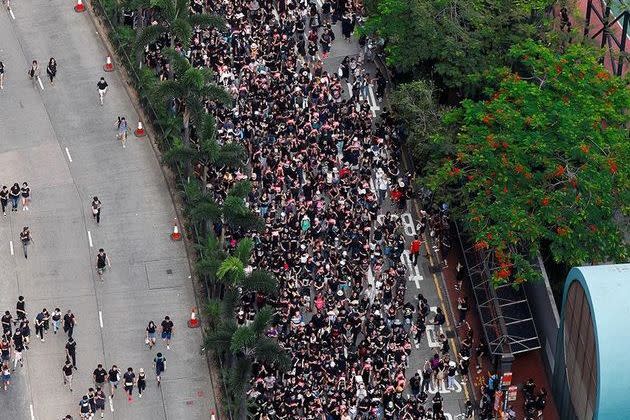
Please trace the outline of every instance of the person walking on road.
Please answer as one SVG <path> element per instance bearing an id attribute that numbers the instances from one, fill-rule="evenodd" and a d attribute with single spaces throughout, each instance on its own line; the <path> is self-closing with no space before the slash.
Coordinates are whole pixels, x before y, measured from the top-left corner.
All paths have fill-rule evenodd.
<path id="1" fill-rule="evenodd" d="M 25 347 L 28 351 L 29 347 L 30 339 L 30 328 L 28 319 L 23 319 L 20 324 L 19 328 L 21 332 L 23 339 L 24 339 Z"/>
<path id="2" fill-rule="evenodd" d="M 60 329 L 62 316 L 60 308 L 55 308 L 51 317 L 53 326 L 53 333 L 56 334 L 59 329 Z"/>
<path id="3" fill-rule="evenodd" d="M 126 143 L 128 132 L 128 126 L 127 121 L 125 117 L 118 117 L 117 123 L 117 139 L 122 142 L 122 147 L 124 148 L 126 147 Z"/>
<path id="4" fill-rule="evenodd" d="M 25 306 L 25 299 L 23 296 L 19 296 L 16 305 L 16 314 L 17 320 L 13 323 L 16 323 L 22 320 L 26 319 L 27 311 L 26 313 Z M 5 314 L 10 316 L 9 312 Z"/>
<path id="5" fill-rule="evenodd" d="M 43 312 L 43 310 L 36 315 L 34 322 L 36 335 L 39 335 L 41 341 L 43 342 L 45 341 L 44 336 L 44 320 L 45 316 Z"/>
<path id="6" fill-rule="evenodd" d="M 146 376 L 143 368 L 140 368 L 139 371 L 138 376 L 137 383 L 139 398 L 142 398 L 143 392 L 146 388 Z"/>
<path id="7" fill-rule="evenodd" d="M 133 400 L 132 395 L 133 389 L 135 382 L 135 373 L 133 372 L 133 368 L 129 367 L 128 368 L 126 372 L 125 372 L 123 376 L 124 388 L 125 391 L 128 395 L 128 402 L 132 402 Z"/>
<path id="8" fill-rule="evenodd" d="M 99 81 L 97 83 L 98 94 L 99 94 L 100 105 L 103 106 L 104 102 L 104 98 L 107 92 L 108 86 L 107 82 L 106 82 L 104 77 L 101 77 Z"/>
<path id="9" fill-rule="evenodd" d="M 51 57 L 48 64 L 46 71 L 50 81 L 50 84 L 54 86 L 54 78 L 56 77 L 57 71 L 57 65 L 56 60 L 52 57 Z"/>
<path id="10" fill-rule="evenodd" d="M 3 388 L 6 392 L 7 389 L 10 384 L 11 372 L 8 364 L 4 363 L 2 366 L 2 376 Z"/>
<path id="11" fill-rule="evenodd" d="M 12 333 L 12 320 L 13 318 L 10 312 L 10 311 L 7 310 L 1 318 L 0 321 L 2 326 L 3 332 L 3 336 L 10 338 Z"/>
<path id="12" fill-rule="evenodd" d="M 160 386 L 161 382 L 161 375 L 165 370 L 166 358 L 162 355 L 159 351 L 154 359 L 154 362 L 156 375 L 157 385 Z"/>
<path id="13" fill-rule="evenodd" d="M 411 243 L 410 245 L 410 249 L 409 253 L 410 253 L 411 264 L 415 266 L 417 264 L 421 246 L 421 242 L 418 235 L 415 235 L 414 239 Z"/>
<path id="14" fill-rule="evenodd" d="M 28 246 L 31 244 L 32 240 L 32 236 L 28 226 L 24 226 L 22 232 L 20 232 L 20 238 L 22 245 L 25 259 L 28 259 Z"/>
<path id="15" fill-rule="evenodd" d="M 21 193 L 22 209 L 24 211 L 28 211 L 29 209 L 28 205 L 30 204 L 30 199 L 31 201 L 30 194 L 30 188 L 27 183 L 28 182 L 23 182 L 21 189 Z"/>
<path id="16" fill-rule="evenodd" d="M 115 389 L 117 389 L 119 381 L 120 381 L 120 372 L 117 366 L 113 365 L 111 369 L 109 370 L 108 375 L 108 381 L 110 385 L 110 398 L 113 398 Z"/>
<path id="17" fill-rule="evenodd" d="M 20 188 L 18 183 L 14 183 L 12 187 L 10 188 L 9 193 L 9 198 L 11 199 L 12 205 L 12 211 L 17 212 L 18 203 L 21 193 L 21 188 Z"/>
<path id="18" fill-rule="evenodd" d="M 3 337 L 1 342 L 0 340 L 0 359 L 2 364 L 6 363 L 10 363 L 11 357 L 11 345 L 8 340 L 7 337 Z"/>
<path id="19" fill-rule="evenodd" d="M 68 386 L 70 391 L 72 392 L 72 384 L 73 370 L 73 366 L 70 361 L 71 360 L 66 359 L 66 361 L 63 367 L 62 366 L 63 380 L 63 384 Z"/>
<path id="20" fill-rule="evenodd" d="M 165 317 L 161 324 L 162 330 L 161 336 L 163 340 L 166 344 L 167 349 L 170 349 L 170 344 L 173 332 L 174 325 L 169 316 L 165 316 Z"/>
<path id="21" fill-rule="evenodd" d="M 13 370 L 14 372 L 19 362 L 21 368 L 23 366 L 23 359 L 22 354 L 25 349 L 24 340 L 20 328 L 16 328 L 13 338 L 14 351 L 13 354 Z"/>
<path id="22" fill-rule="evenodd" d="M 67 342 L 65 346 L 66 359 L 71 361 L 73 366 L 75 370 L 78 370 L 76 362 L 76 343 L 73 338 L 74 337 L 69 337 Z"/>
<path id="23" fill-rule="evenodd" d="M 154 345 L 155 347 L 156 341 L 156 331 L 157 327 L 153 321 L 151 319 L 151 322 L 150 320 L 146 329 L 145 343 L 149 346 L 149 350 L 151 350 Z"/>
<path id="24" fill-rule="evenodd" d="M 95 414 L 100 411 L 100 418 L 104 418 L 105 405 L 105 401 L 106 397 L 102 387 L 98 386 L 97 387 L 95 392 L 94 401 L 94 414 Z"/>
<path id="25" fill-rule="evenodd" d="M 0 202 L 2 209 L 3 214 L 6 218 L 6 209 L 8 205 L 9 195 L 9 191 L 6 185 L 4 185 L 0 191 Z"/>
<path id="26" fill-rule="evenodd" d="M 37 85 L 40 79 L 40 68 L 38 63 L 35 59 L 34 61 L 33 59 L 31 68 L 28 70 L 28 74 L 34 85 Z"/>
<path id="27" fill-rule="evenodd" d="M 63 320 L 63 329 L 66 334 L 67 332 L 68 338 L 72 337 L 74 328 L 77 324 L 75 315 L 73 314 L 71 310 L 68 310 L 66 314 L 64 315 Z"/>
<path id="28" fill-rule="evenodd" d="M 97 223 L 98 224 L 100 223 L 100 219 L 101 211 L 102 204 L 98 198 L 98 197 L 94 196 L 91 205 L 91 209 L 93 216 Z"/>
<path id="29" fill-rule="evenodd" d="M 81 419 L 89 419 L 91 418 L 93 413 L 90 404 L 89 399 L 87 395 L 84 395 L 80 401 L 79 403 Z"/>
<path id="30" fill-rule="evenodd" d="M 111 263 L 106 253 L 105 253 L 103 248 L 100 248 L 98 253 L 97 256 L 97 272 L 100 280 L 102 281 L 104 272 L 108 266 L 111 268 Z"/>
<path id="31" fill-rule="evenodd" d="M 96 369 L 93 372 L 93 379 L 94 383 L 97 388 L 103 388 L 107 375 L 107 371 L 104 369 L 102 364 L 98 364 Z"/>

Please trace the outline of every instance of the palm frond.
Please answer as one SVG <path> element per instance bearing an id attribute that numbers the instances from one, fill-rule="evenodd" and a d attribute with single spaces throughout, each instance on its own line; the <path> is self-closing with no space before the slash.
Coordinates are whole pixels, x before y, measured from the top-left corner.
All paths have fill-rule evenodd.
<path id="1" fill-rule="evenodd" d="M 147 45 L 155 43 L 163 33 L 167 32 L 167 28 L 163 26 L 158 24 L 159 25 L 150 25 L 144 28 L 136 40 L 135 47 L 137 51 L 142 51 Z"/>
<path id="2" fill-rule="evenodd" d="M 238 353 L 248 354 L 255 344 L 258 338 L 252 328 L 247 326 L 242 326 L 237 328 L 234 332 L 231 337 L 229 348 L 233 354 L 240 354 Z"/>
<path id="3" fill-rule="evenodd" d="M 188 45 L 192 37 L 193 29 L 189 22 L 187 21 L 185 17 L 178 16 L 175 20 L 171 22 L 170 26 L 170 30 L 171 34 L 181 41 L 183 44 Z"/>
<path id="4" fill-rule="evenodd" d="M 243 145 L 233 142 L 224 144 L 219 150 L 215 160 L 215 165 L 219 167 L 224 166 L 228 166 L 234 168 L 242 168 L 245 164 L 247 157 L 247 153 Z"/>
<path id="5" fill-rule="evenodd" d="M 201 122 L 199 132 L 200 138 L 204 140 L 209 140 L 216 141 L 216 120 L 212 114 L 206 113 L 200 122 Z"/>
<path id="6" fill-rule="evenodd" d="M 160 16 L 166 20 L 167 22 L 171 22 L 177 18 L 176 8 L 175 4 L 173 0 L 151 0 L 151 5 L 159 10 Z"/>
<path id="7" fill-rule="evenodd" d="M 217 271 L 220 265 L 220 261 L 218 261 L 212 258 L 207 258 L 205 257 L 198 260 L 195 265 L 196 272 L 201 276 L 208 276 L 212 278 L 216 275 L 216 271 Z"/>
<path id="8" fill-rule="evenodd" d="M 197 151 L 188 146 L 186 146 L 178 139 L 168 150 L 163 153 L 162 158 L 162 162 L 171 164 L 176 163 L 180 163 L 184 164 L 189 162 L 195 158 Z"/>
<path id="9" fill-rule="evenodd" d="M 217 203 L 206 197 L 201 201 L 194 206 L 189 212 L 191 220 L 196 223 L 208 221 L 213 222 L 219 221 L 221 217 L 221 211 L 220 207 Z"/>
<path id="10" fill-rule="evenodd" d="M 237 328 L 234 323 L 221 323 L 216 330 L 206 335 L 204 342 L 204 347 L 208 350 L 213 350 L 219 353 L 222 353 L 230 350 L 230 347 L 234 333 Z"/>
<path id="11" fill-rule="evenodd" d="M 234 256 L 238 258 L 246 266 L 250 261 L 254 244 L 252 238 L 246 237 L 239 241 L 233 253 Z"/>
<path id="12" fill-rule="evenodd" d="M 278 293 L 278 282 L 276 278 L 270 273 L 266 271 L 262 270 L 254 270 L 251 274 L 245 277 L 242 282 L 242 286 L 245 290 L 252 291 L 256 291 L 268 294 L 275 295 Z"/>
<path id="13" fill-rule="evenodd" d="M 250 327 L 257 337 L 262 337 L 265 331 L 268 327 L 272 319 L 273 315 L 273 310 L 270 306 L 266 305 L 261 309 L 257 313 Z"/>
<path id="14" fill-rule="evenodd" d="M 217 277 L 225 282 L 227 282 L 233 285 L 240 284 L 244 277 L 245 277 L 244 266 L 242 262 L 239 258 L 233 256 L 229 256 L 222 262 L 217 272 Z"/>
<path id="15" fill-rule="evenodd" d="M 166 57 L 171 64 L 175 73 L 179 75 L 185 73 L 188 69 L 192 68 L 190 62 L 179 52 L 174 49 L 170 48 L 165 48 L 167 49 L 162 50 L 162 54 Z"/>
<path id="16" fill-rule="evenodd" d="M 222 87 L 214 83 L 206 83 L 201 92 L 202 96 L 208 100 L 219 103 L 225 106 L 230 106 L 233 100 L 232 96 Z M 203 78 L 206 78 L 205 74 Z M 211 78 L 212 81 L 212 75 Z"/>
<path id="17" fill-rule="evenodd" d="M 162 82 L 161 82 L 156 86 L 155 93 L 161 100 L 165 102 L 174 98 L 180 98 L 186 96 L 186 92 L 182 85 L 179 81 L 171 80 L 167 80 Z"/>
<path id="18" fill-rule="evenodd" d="M 196 14 L 190 16 L 188 20 L 193 27 L 197 27 L 198 26 L 205 29 L 215 28 L 221 30 L 225 29 L 225 20 L 221 17 L 216 15 L 202 14 Z"/>
<path id="19" fill-rule="evenodd" d="M 251 182 L 248 180 L 242 180 L 237 182 L 236 182 L 228 192 L 228 195 L 241 198 L 246 198 L 252 190 Z"/>
<path id="20" fill-rule="evenodd" d="M 280 346 L 276 341 L 266 337 L 264 337 L 258 340 L 255 350 L 254 355 L 257 360 L 270 364 L 276 365 L 281 371 L 287 371 L 291 366 L 291 359 L 287 351 Z"/>
<path id="21" fill-rule="evenodd" d="M 235 289 L 227 288 L 225 291 L 222 301 L 223 306 L 222 307 L 223 313 L 223 317 L 228 319 L 232 319 L 234 317 L 236 308 L 240 301 L 240 295 Z"/>

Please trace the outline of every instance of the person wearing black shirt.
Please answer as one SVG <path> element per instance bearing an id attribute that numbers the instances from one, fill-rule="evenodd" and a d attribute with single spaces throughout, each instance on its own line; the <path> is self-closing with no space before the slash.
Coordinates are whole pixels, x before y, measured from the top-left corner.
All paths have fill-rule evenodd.
<path id="1" fill-rule="evenodd" d="M 79 403 L 80 411 L 82 420 L 83 419 L 88 419 L 92 416 L 92 412 L 89 399 L 87 395 L 84 395 Z"/>
<path id="2" fill-rule="evenodd" d="M 74 315 L 71 310 L 68 310 L 66 314 L 64 315 L 63 320 L 63 328 L 64 332 L 66 332 L 69 338 L 73 336 L 73 330 L 76 324 L 76 320 Z"/>
<path id="3" fill-rule="evenodd" d="M 172 337 L 173 329 L 174 325 L 169 316 L 166 316 L 164 320 L 163 320 L 161 324 L 162 330 L 161 336 L 164 341 L 165 341 L 167 348 L 168 349 L 170 349 L 170 342 Z"/>
<path id="4" fill-rule="evenodd" d="M 135 373 L 133 372 L 133 368 L 129 367 L 123 376 L 124 388 L 128 395 L 128 400 L 130 403 L 133 399 L 132 397 L 133 387 L 135 383 Z"/>
<path id="5" fill-rule="evenodd" d="M 24 256 L 27 260 L 28 256 L 27 249 L 32 239 L 32 237 L 28 225 L 27 227 L 26 225 L 20 233 L 20 239 L 22 244 L 24 255 Z"/>
<path id="6" fill-rule="evenodd" d="M 104 419 L 105 403 L 105 398 L 106 400 L 105 394 L 101 387 L 97 386 L 95 393 L 94 400 L 94 414 L 96 414 L 96 412 L 100 411 L 100 417 Z"/>
<path id="7" fill-rule="evenodd" d="M 70 361 L 71 360 L 67 360 L 62 368 L 63 376 L 63 384 L 68 386 L 71 392 L 72 390 L 72 385 L 73 367 Z"/>
<path id="8" fill-rule="evenodd" d="M 10 188 L 9 193 L 9 198 L 11 199 L 12 205 L 12 211 L 17 212 L 18 203 L 21 193 L 21 189 L 18 183 L 14 183 L 14 185 Z"/>
<path id="9" fill-rule="evenodd" d="M 11 337 L 12 328 L 11 325 L 12 320 L 12 316 L 9 311 L 5 311 L 4 315 L 1 318 L 1 322 L 3 331 L 3 335 L 7 337 Z"/>
<path id="10" fill-rule="evenodd" d="M 114 394 L 114 390 L 117 389 L 120 378 L 120 372 L 117 367 L 116 365 L 113 365 L 111 369 L 109 370 L 108 375 L 108 380 L 110 384 L 110 394 L 112 398 Z"/>
<path id="11" fill-rule="evenodd" d="M 8 204 L 9 192 L 9 191 L 6 185 L 4 185 L 0 191 L 0 202 L 2 209 L 3 215 L 6 216 L 6 208 Z"/>
<path id="12" fill-rule="evenodd" d="M 137 383 L 139 398 L 142 398 L 142 394 L 143 392 L 146 388 L 146 376 L 144 371 L 142 367 L 141 369 L 140 367 L 138 375 Z"/>
<path id="13" fill-rule="evenodd" d="M 25 304 L 25 300 L 23 296 L 19 296 L 16 305 L 16 310 L 17 320 L 22 320 L 26 318 Z M 10 315 L 7 310 L 5 314 L 10 316 Z"/>
<path id="14" fill-rule="evenodd" d="M 105 77 L 101 77 L 97 85 L 98 92 L 101 106 L 103 106 L 104 97 L 107 91 L 108 85 L 104 78 Z"/>
<path id="15" fill-rule="evenodd" d="M 167 358 L 163 357 L 162 353 L 157 353 L 156 357 L 154 358 L 154 362 L 158 386 L 160 386 L 161 380 L 161 373 L 165 371 L 165 367 L 166 359 Z"/>
<path id="16" fill-rule="evenodd" d="M 97 368 L 93 371 L 93 379 L 94 383 L 97 388 L 101 388 L 104 386 L 106 375 L 107 377 L 107 371 L 103 368 L 102 364 L 98 364 Z"/>
<path id="17" fill-rule="evenodd" d="M 76 361 L 76 343 L 72 337 L 69 337 L 67 342 L 65 346 L 66 356 L 68 360 L 71 360 L 75 370 L 77 370 Z"/>

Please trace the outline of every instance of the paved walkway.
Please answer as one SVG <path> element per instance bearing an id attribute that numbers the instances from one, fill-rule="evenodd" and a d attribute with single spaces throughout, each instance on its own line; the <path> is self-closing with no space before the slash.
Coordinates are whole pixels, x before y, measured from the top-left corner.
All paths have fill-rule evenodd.
<path id="1" fill-rule="evenodd" d="M 42 307 L 74 310 L 78 323 L 74 336 L 79 346 L 74 393 L 62 387 L 65 336 L 48 334 L 45 344 L 33 337 L 31 349 L 25 353 L 25 367 L 14 372 L 9 391 L 0 391 L 0 419 L 51 420 L 71 414 L 78 419 L 78 402 L 91 385 L 91 371 L 101 362 L 108 369 L 113 365 L 147 370 L 148 388 L 143 398 L 128 404 L 122 390 L 113 398 L 113 413 L 107 406 L 106 419 L 207 419 L 213 405 L 208 368 L 200 353 L 201 331 L 185 327 L 194 298 L 184 246 L 168 239 L 175 212 L 159 164 L 147 138 L 138 140 L 131 134 L 125 150 L 116 142 L 114 122 L 119 114 L 127 117 L 133 129 L 138 119 L 117 73 L 102 73 L 106 52 L 87 13 L 75 14 L 72 2 L 41 0 L 12 1 L 14 18 L 3 9 L 0 13 L 0 58 L 6 69 L 4 90 L 0 91 L 0 184 L 28 181 L 34 196 L 30 211 L 13 213 L 0 220 L 0 310 L 15 310 L 17 295 L 25 295 L 30 322 Z M 152 353 L 144 346 L 144 329 L 151 318 L 158 324 L 169 314 L 175 323 L 174 343 L 168 351 L 161 342 Z M 102 284 L 94 271 L 96 252 L 102 246 L 113 262 Z M 164 352 L 168 361 L 161 388 L 157 388 L 151 362 L 157 350 Z M 19 230 L 30 225 L 34 241 L 26 261 L 19 245 Z M 104 203 L 101 225 L 96 225 L 88 208 L 94 194 Z M 32 59 L 38 59 L 42 72 L 42 86 L 31 83 L 26 74 Z M 104 74 L 110 86 L 104 107 L 100 107 L 95 83 Z M 58 76 L 53 87 L 46 79 L 45 66 L 52 55 L 58 62 Z"/>
<path id="2" fill-rule="evenodd" d="M 416 306 L 418 293 L 422 293 L 431 307 L 431 311 L 426 320 L 431 321 L 435 315 L 436 307 L 441 307 L 447 315 L 448 321 L 442 329 L 446 336 L 450 337 L 449 344 L 451 348 L 451 360 L 458 360 L 454 356 L 456 347 L 454 324 L 446 305 L 440 279 L 436 275 L 431 268 L 431 263 L 424 258 L 425 251 L 421 253 L 417 266 L 412 265 L 408 256 L 402 255 L 408 269 L 408 283 L 404 302 L 411 302 Z M 437 341 L 440 331 L 435 330 L 434 326 L 427 324 L 427 333 L 422 339 L 419 346 L 413 349 L 409 361 L 409 368 L 407 372 L 407 379 L 411 378 L 417 370 L 422 370 L 425 359 L 430 359 L 435 353 L 440 351 L 441 344 Z M 450 391 L 443 386 L 439 391 L 444 400 L 444 411 L 447 418 L 454 419 L 463 418 L 465 403 L 470 395 L 468 385 L 462 383 L 461 377 L 458 373 L 455 382 L 455 391 Z M 324 62 L 324 68 L 329 72 L 336 72 L 339 65 L 345 56 L 359 57 L 360 47 L 355 37 L 350 43 L 343 40 L 340 22 L 333 27 L 336 37 L 329 56 Z M 416 233 L 418 208 L 409 200 L 407 209 L 402 213 L 397 209 L 393 208 L 386 203 L 383 207 L 382 214 L 387 211 L 398 214 L 402 219 L 408 248 Z M 376 115 L 382 110 L 383 104 L 374 97 L 375 87 L 370 86 L 370 91 L 367 99 Z M 373 63 L 366 62 L 365 67 L 372 77 L 376 75 L 376 69 Z M 431 386 L 429 392 L 428 407 L 432 398 L 438 390 Z"/>

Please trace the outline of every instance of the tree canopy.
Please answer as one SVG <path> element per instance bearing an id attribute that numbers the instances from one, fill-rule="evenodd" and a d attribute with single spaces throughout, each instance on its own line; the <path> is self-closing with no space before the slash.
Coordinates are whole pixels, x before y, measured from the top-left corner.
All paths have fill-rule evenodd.
<path id="1" fill-rule="evenodd" d="M 630 99 L 627 79 L 612 77 L 598 62 L 598 52 L 583 46 L 572 45 L 561 55 L 531 41 L 512 47 L 508 57 L 515 61 L 518 71 L 500 70 L 490 82 L 496 87 L 487 90 L 487 99 L 479 102 L 466 100 L 458 111 L 449 114 L 446 121 L 459 124 L 461 128 L 456 140 L 456 152 L 443 161 L 441 168 L 427 178 L 427 183 L 444 197 L 450 198 L 476 241 L 476 248 L 493 251 L 500 266 L 495 275 L 495 281 L 520 283 L 539 276 L 530 263 L 542 242 L 548 244 L 555 261 L 573 265 L 626 260 L 629 254 L 617 219 L 628 215 L 630 199 L 628 176 L 630 145 L 628 134 Z"/>
<path id="2" fill-rule="evenodd" d="M 543 11 L 554 1 L 546 0 L 516 1 L 512 0 L 497 0 L 490 2 L 483 0 L 376 0 L 368 4 L 369 13 L 364 29 L 367 33 L 379 35 L 386 40 L 385 48 L 388 64 L 405 71 L 412 71 L 421 66 L 428 67 L 428 73 L 436 72 L 446 87 L 462 89 L 474 82 L 475 76 L 504 63 L 505 54 L 511 45 L 522 40 L 543 33 L 544 22 Z"/>

